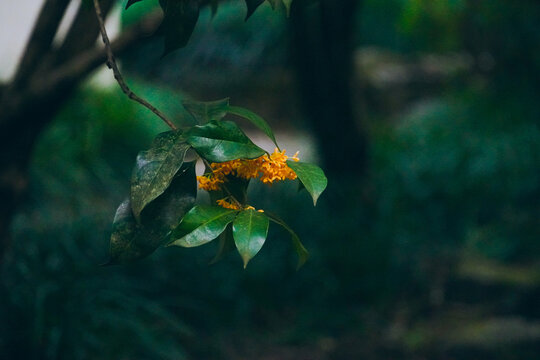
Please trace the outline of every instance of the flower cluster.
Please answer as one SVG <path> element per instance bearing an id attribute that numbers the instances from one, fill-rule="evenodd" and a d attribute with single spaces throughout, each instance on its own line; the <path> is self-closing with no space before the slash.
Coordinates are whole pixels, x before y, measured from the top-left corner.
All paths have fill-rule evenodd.
<path id="1" fill-rule="evenodd" d="M 298 152 L 292 157 L 285 155 L 286 150 L 280 151 L 276 148 L 273 154 L 267 154 L 255 159 L 238 159 L 221 163 L 211 163 L 212 173 L 197 177 L 199 184 L 199 188 L 209 191 L 216 191 L 221 189 L 221 185 L 226 181 L 226 176 L 231 175 L 246 179 L 258 178 L 264 183 L 271 184 L 275 181 L 280 181 L 288 179 L 293 180 L 297 178 L 296 173 L 287 165 L 286 161 L 290 159 L 298 162 Z"/>
<path id="2" fill-rule="evenodd" d="M 242 209 L 241 208 L 240 206 L 234 203 L 228 201 L 227 198 L 222 199 L 218 200 L 215 202 L 220 206 L 227 209 L 238 210 Z"/>
<path id="3" fill-rule="evenodd" d="M 203 189 L 207 191 L 217 191 L 221 189 L 219 185 L 225 182 L 225 177 L 220 174 L 216 175 L 212 173 L 210 174 L 206 174 L 203 176 L 197 176 L 197 179 L 199 183 L 199 188 Z"/>

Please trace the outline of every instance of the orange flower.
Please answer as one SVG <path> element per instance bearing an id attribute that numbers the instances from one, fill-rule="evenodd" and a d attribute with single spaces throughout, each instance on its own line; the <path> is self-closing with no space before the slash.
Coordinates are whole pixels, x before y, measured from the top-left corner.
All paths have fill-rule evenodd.
<path id="1" fill-rule="evenodd" d="M 272 184 L 274 181 L 293 180 L 297 178 L 296 173 L 285 163 L 290 159 L 298 162 L 298 152 L 291 157 L 285 155 L 286 150 L 280 151 L 277 147 L 271 155 L 266 154 L 256 159 L 237 159 L 220 163 L 214 163 L 210 164 L 213 173 L 196 177 L 199 181 L 199 187 L 208 191 L 215 191 L 221 189 L 220 185 L 226 181 L 226 176 L 231 175 L 246 179 L 260 178 L 263 183 Z"/>
<path id="2" fill-rule="evenodd" d="M 212 173 L 214 174 L 206 174 L 202 176 L 197 176 L 197 179 L 199 183 L 199 188 L 200 188 L 207 191 L 216 191 L 221 189 L 220 184 L 224 183 L 225 179 L 224 175 L 220 174 L 216 174 Z"/>
<path id="3" fill-rule="evenodd" d="M 221 163 L 212 163 L 211 166 L 213 172 L 216 173 L 225 175 L 229 175 L 234 172 L 235 172 L 237 165 L 238 167 L 237 162 L 240 160 L 234 160 L 230 161 Z"/>
<path id="4" fill-rule="evenodd" d="M 228 198 L 224 198 L 224 199 L 217 200 L 216 203 L 222 207 L 228 209 L 236 210 L 240 210 L 240 208 L 238 205 L 227 201 Z"/>
<path id="5" fill-rule="evenodd" d="M 241 160 L 236 170 L 237 176 L 242 178 L 247 179 L 257 178 L 259 174 L 262 161 L 262 157 L 256 159 L 250 160 Z"/>
<path id="6" fill-rule="evenodd" d="M 281 152 L 276 148 L 274 151 L 274 153 L 269 156 L 267 155 L 263 155 L 263 163 L 261 169 L 262 174 L 260 180 L 264 183 L 270 184 L 275 181 L 279 181 L 288 179 L 293 180 L 297 178 L 296 173 L 285 163 L 289 158 L 286 154 L 285 156 L 286 149 Z M 299 161 L 297 152 L 291 159 L 295 161 Z"/>

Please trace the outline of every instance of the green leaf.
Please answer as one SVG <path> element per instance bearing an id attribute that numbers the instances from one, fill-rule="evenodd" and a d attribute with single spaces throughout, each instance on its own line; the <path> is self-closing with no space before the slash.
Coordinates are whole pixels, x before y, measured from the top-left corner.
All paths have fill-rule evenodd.
<path id="1" fill-rule="evenodd" d="M 231 175 L 226 177 L 227 188 L 228 192 L 221 190 L 208 192 L 212 203 L 215 205 L 217 200 L 222 199 L 229 196 L 229 193 L 236 198 L 239 202 L 244 203 L 247 201 L 247 190 L 250 180 L 244 179 Z M 228 253 L 236 248 L 233 237 L 232 228 L 229 224 L 224 232 L 220 234 L 219 239 L 218 251 L 214 257 L 210 262 L 210 264 L 216 263 Z"/>
<path id="2" fill-rule="evenodd" d="M 241 203 L 245 203 L 247 200 L 247 190 L 250 180 L 243 179 L 235 176 L 227 176 L 226 179 L 228 191 Z M 220 260 L 229 252 L 236 249 L 234 242 L 232 231 L 232 226 L 229 224 L 224 232 L 220 234 L 219 239 L 218 251 L 214 257 L 210 262 L 210 264 L 214 264 Z M 211 202 L 215 205 L 217 200 L 227 197 L 229 194 L 223 190 L 209 192 Z M 208 168 L 207 171 L 211 171 Z"/>
<path id="3" fill-rule="evenodd" d="M 233 235 L 236 246 L 243 260 L 245 268 L 250 260 L 258 253 L 264 244 L 267 237 L 269 223 L 269 219 L 264 213 L 253 210 L 245 210 L 240 212 L 233 223 Z"/>
<path id="4" fill-rule="evenodd" d="M 173 245 L 185 247 L 194 247 L 202 245 L 211 241 L 218 237 L 225 229 L 228 224 L 233 221 L 236 215 L 236 211 L 214 206 L 196 206 L 184 216 L 179 226 L 173 231 L 172 236 L 173 241 L 168 245 Z"/>
<path id="5" fill-rule="evenodd" d="M 131 204 L 135 218 L 140 222 L 140 215 L 143 209 L 166 190 L 177 172 L 183 164 L 185 155 L 190 146 L 183 139 L 180 132 L 176 131 L 169 131 L 158 135 L 149 150 L 140 152 L 137 157 L 135 168 L 133 170 L 131 182 Z"/>
<path id="6" fill-rule="evenodd" d="M 246 0 L 247 10 L 247 14 L 245 20 L 247 20 L 255 11 L 264 1 L 265 0 Z"/>
<path id="7" fill-rule="evenodd" d="M 197 152 L 201 156 L 212 162 L 223 162 L 238 159 L 251 159 L 259 157 L 263 155 L 265 151 L 254 144 L 242 131 L 235 123 L 228 121 L 213 121 L 207 124 L 193 127 L 185 132 L 187 141 Z"/>
<path id="8" fill-rule="evenodd" d="M 187 44 L 197 22 L 199 15 L 199 0 L 159 0 L 160 5 L 164 13 L 164 18 L 157 32 L 159 34 L 163 34 L 165 38 L 165 47 L 163 55 L 164 56 L 175 50 L 183 47 Z"/>
<path id="9" fill-rule="evenodd" d="M 146 207 L 143 210 L 141 214 L 141 221 L 143 227 L 150 229 L 161 234 L 168 234 L 179 225 L 180 221 L 193 206 L 195 202 L 197 191 L 195 168 L 195 162 L 185 163 L 175 176 L 172 181 L 168 189 L 160 196 Z"/>
<path id="10" fill-rule="evenodd" d="M 279 147 L 276 141 L 275 136 L 271 128 L 267 122 L 260 116 L 247 109 L 239 107 L 233 106 L 228 106 L 228 113 L 239 116 L 248 120 L 254 125 L 262 131 L 272 140 L 275 145 L 279 148 Z"/>
<path id="11" fill-rule="evenodd" d="M 107 265 L 127 262 L 144 257 L 145 251 L 134 243 L 133 241 L 139 232 L 139 226 L 134 218 L 129 198 L 121 203 L 117 210 L 113 221 L 113 225 L 110 243 L 110 259 Z"/>
<path id="12" fill-rule="evenodd" d="M 309 257 L 309 253 L 305 247 L 304 247 L 296 233 L 281 219 L 277 216 L 273 214 L 266 212 L 267 215 L 270 219 L 272 221 L 283 227 L 287 231 L 289 232 L 291 236 L 292 244 L 296 252 L 297 252 L 298 258 L 297 270 L 305 264 Z"/>
<path id="13" fill-rule="evenodd" d="M 141 0 L 128 0 L 127 4 L 126 5 L 125 9 L 127 9 L 132 5 L 138 2 L 143 1 Z"/>
<path id="14" fill-rule="evenodd" d="M 166 191 L 146 208 L 142 213 L 141 223 L 137 222 L 133 214 L 130 199 L 125 200 L 119 207 L 115 215 L 110 243 L 110 259 L 109 264 L 127 263 L 147 256 L 164 243 L 172 229 L 176 227 L 182 218 L 193 206 L 196 196 L 195 163 L 185 165 L 177 174 Z"/>
<path id="15" fill-rule="evenodd" d="M 317 200 L 322 193 L 325 189 L 327 185 L 327 179 L 322 169 L 317 166 L 313 164 L 288 160 L 287 164 L 297 175 L 300 181 L 302 182 L 306 189 L 312 196 L 314 205 L 316 205 Z"/>
<path id="16" fill-rule="evenodd" d="M 229 103 L 229 98 L 227 98 L 209 102 L 203 102 L 188 100 L 183 101 L 182 104 L 187 111 L 201 124 L 204 124 L 214 120 L 220 120 L 226 116 Z"/>

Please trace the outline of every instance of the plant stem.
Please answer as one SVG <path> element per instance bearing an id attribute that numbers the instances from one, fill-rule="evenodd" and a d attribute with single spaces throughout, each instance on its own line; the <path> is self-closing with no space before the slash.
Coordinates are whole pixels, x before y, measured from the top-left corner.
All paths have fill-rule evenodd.
<path id="1" fill-rule="evenodd" d="M 104 20 L 99 2 L 99 0 L 93 0 L 96 15 L 99 23 L 100 31 L 105 47 L 107 54 L 107 66 L 113 70 L 114 76 L 123 92 L 131 99 L 146 107 L 165 122 L 172 130 L 177 130 L 177 127 L 160 111 L 158 109 L 142 98 L 136 95 L 128 86 L 123 78 L 116 62 L 106 30 Z"/>

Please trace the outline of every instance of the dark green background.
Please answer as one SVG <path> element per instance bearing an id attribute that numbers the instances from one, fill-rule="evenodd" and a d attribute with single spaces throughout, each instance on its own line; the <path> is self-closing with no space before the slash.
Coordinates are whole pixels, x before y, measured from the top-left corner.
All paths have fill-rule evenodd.
<path id="1" fill-rule="evenodd" d="M 117 205 L 126 197 L 136 153 L 148 147 L 154 135 L 167 129 L 152 114 L 129 100 L 115 87 L 83 86 L 42 137 L 33 157 L 31 191 L 13 224 L 13 246 L 3 266 L 0 287 L 0 358 L 14 359 L 532 359 L 540 357 L 540 104 L 540 7 L 536 1 L 476 1 L 366 0 L 358 10 L 355 43 L 354 103 L 357 117 L 369 140 L 366 160 L 345 155 L 349 171 L 329 171 L 329 186 L 314 209 L 307 193 L 296 193 L 296 183 L 252 187 L 250 195 L 257 207 L 279 213 L 299 234 L 312 256 L 298 273 L 286 233 L 271 225 L 268 242 L 244 271 L 240 257 L 235 253 L 209 267 L 217 243 L 193 249 L 166 248 L 131 266 L 97 267 L 106 260 L 112 219 Z M 289 20 L 264 5 L 245 23 L 242 1 L 223 4 L 214 20 L 205 9 L 188 47 L 160 60 L 160 42 L 150 41 L 124 61 L 125 76 L 138 93 L 181 122 L 185 114 L 180 102 L 189 95 L 206 101 L 231 96 L 231 103 L 250 108 L 265 117 L 277 133 L 299 139 L 300 144 L 312 141 L 310 117 L 305 116 L 298 96 L 292 57 Z M 338 146 L 341 138 L 327 137 L 311 156 L 317 159 Z M 139 3 L 125 13 L 124 22 L 143 9 Z M 368 169 L 359 175 L 355 168 L 366 161 Z M 339 128 L 341 119 L 327 119 Z"/>

